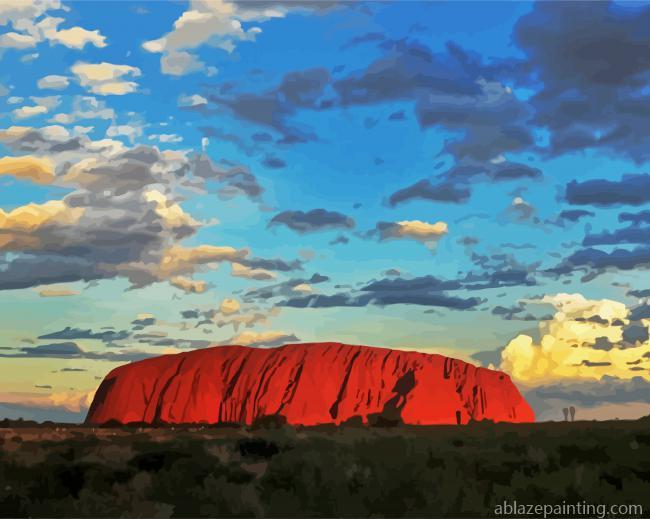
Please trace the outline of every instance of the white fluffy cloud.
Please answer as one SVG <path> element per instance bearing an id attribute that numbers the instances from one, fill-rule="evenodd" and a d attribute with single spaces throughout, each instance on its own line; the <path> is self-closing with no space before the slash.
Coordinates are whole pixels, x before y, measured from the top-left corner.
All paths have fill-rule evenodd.
<path id="1" fill-rule="evenodd" d="M 63 90 L 69 86 L 69 78 L 65 76 L 57 75 L 48 75 L 38 80 L 37 85 L 39 89 Z"/>
<path id="2" fill-rule="evenodd" d="M 141 76 L 141 72 L 139 68 L 127 65 L 119 65 L 103 62 L 94 64 L 90 63 L 79 62 L 71 67 L 71 71 L 76 77 L 81 86 L 98 95 L 123 95 L 135 92 L 138 88 L 138 84 L 130 79 Z"/>
<path id="3" fill-rule="evenodd" d="M 51 45 L 62 45 L 72 49 L 82 50 L 87 44 L 100 48 L 106 47 L 105 37 L 97 30 L 90 30 L 77 26 L 59 29 L 60 25 L 65 22 L 65 18 L 47 16 L 48 11 L 62 9 L 61 3 L 57 0 L 5 0 L 0 5 L 0 26 L 11 26 L 13 30 L 8 31 L 0 35 L 0 47 L 19 49 L 31 48 L 42 42 L 47 41 Z"/>
<path id="4" fill-rule="evenodd" d="M 259 23 L 275 18 L 282 18 L 291 10 L 319 9 L 325 7 L 326 1 L 321 5 L 317 2 L 310 6 L 304 3 L 292 2 L 258 3 L 234 2 L 226 0 L 191 0 L 189 8 L 175 21 L 171 31 L 157 39 L 144 42 L 143 47 L 148 52 L 161 54 L 161 68 L 163 73 L 174 75 L 182 75 L 205 69 L 205 64 L 191 51 L 205 45 L 216 47 L 232 53 L 238 43 L 245 41 L 253 41 L 262 31 L 258 25 L 244 29 L 242 22 L 255 22 Z M 215 70 L 207 70 L 212 74 Z"/>

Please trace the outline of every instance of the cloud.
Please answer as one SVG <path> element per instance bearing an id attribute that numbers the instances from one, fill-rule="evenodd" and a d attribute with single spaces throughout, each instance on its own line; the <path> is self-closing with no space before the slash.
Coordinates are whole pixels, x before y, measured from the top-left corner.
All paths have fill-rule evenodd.
<path id="1" fill-rule="evenodd" d="M 124 330 L 118 332 L 111 330 L 100 332 L 94 332 L 89 329 L 82 329 L 66 327 L 64 329 L 39 336 L 38 339 L 62 340 L 66 340 L 70 341 L 75 340 L 98 340 L 104 342 L 109 342 L 118 341 L 126 339 L 130 336 L 130 333 Z"/>
<path id="2" fill-rule="evenodd" d="M 190 280 L 195 273 L 223 262 L 235 262 L 247 268 L 287 271 L 301 268 L 301 262 L 254 257 L 250 250 L 214 245 L 183 246 L 180 242 L 193 235 L 206 224 L 193 219 L 181 206 L 179 191 L 184 188 L 197 189 L 196 178 L 208 180 L 221 189 L 225 186 L 257 198 L 260 192 L 253 176 L 244 169 L 205 170 L 205 161 L 199 162 L 183 153 L 144 146 L 129 147 L 109 139 L 94 141 L 83 135 L 72 137 L 61 125 L 39 129 L 14 127 L 0 132 L 0 142 L 13 151 L 30 155 L 0 161 L 6 171 L 42 182 L 50 182 L 67 189 L 68 193 L 60 200 L 22 206 L 0 215 L 0 289 L 15 289 L 47 284 L 126 277 L 135 289 L 155 282 L 175 280 L 176 285 L 184 284 L 186 289 L 201 289 L 204 284 Z"/>
<path id="3" fill-rule="evenodd" d="M 610 300 L 589 300 L 578 294 L 559 294 L 552 296 L 546 295 L 539 303 L 550 304 L 557 310 L 554 319 L 539 324 L 541 340 L 537 343 L 529 335 L 520 335 L 510 341 L 503 351 L 501 367 L 517 380 L 530 384 L 539 384 L 564 379 L 577 380 L 586 379 L 599 380 L 606 376 L 627 379 L 641 377 L 650 381 L 650 343 L 644 335 L 632 345 L 624 336 L 626 325 L 649 327 L 650 321 L 641 320 L 637 323 L 630 323 L 630 311 L 624 304 Z M 603 341 L 612 347 L 602 348 Z"/>
<path id="4" fill-rule="evenodd" d="M 57 75 L 48 75 L 38 80 L 37 85 L 39 89 L 43 89 L 60 90 L 66 89 L 69 85 L 69 78 L 65 76 Z"/>
<path id="5" fill-rule="evenodd" d="M 52 117 L 51 122 L 62 124 L 72 124 L 77 121 L 91 119 L 112 120 L 116 120 L 116 112 L 111 108 L 107 107 L 105 101 L 99 100 L 93 96 L 74 96 L 72 99 L 72 108 L 69 112 L 56 114 Z"/>
<path id="6" fill-rule="evenodd" d="M 52 287 L 50 288 L 43 288 L 38 291 L 39 297 L 64 297 L 77 296 L 81 292 L 63 287 Z"/>
<path id="7" fill-rule="evenodd" d="M 356 291 L 338 293 L 331 295 L 314 294 L 290 298 L 278 303 L 278 305 L 299 308 L 363 307 L 370 305 L 384 306 L 398 304 L 407 304 L 440 307 L 461 310 L 468 310 L 474 308 L 482 302 L 478 297 L 465 298 L 448 295 L 446 291 L 459 289 L 463 286 L 457 281 L 446 281 L 430 276 L 423 276 L 411 279 L 398 278 L 388 278 L 371 282 Z"/>
<path id="8" fill-rule="evenodd" d="M 581 210 L 564 210 L 559 213 L 559 218 L 564 220 L 568 220 L 572 222 L 576 222 L 585 217 L 591 217 L 595 216 L 595 212 L 585 210 Z"/>
<path id="9" fill-rule="evenodd" d="M 340 228 L 345 229 L 350 229 L 354 227 L 355 223 L 353 219 L 341 213 L 324 209 L 314 209 L 307 212 L 287 210 L 278 214 L 272 218 L 268 225 L 270 227 L 283 225 L 301 234 L 320 231 Z"/>
<path id="10" fill-rule="evenodd" d="M 647 6 L 634 10 L 622 9 L 615 2 L 602 2 L 592 6 L 578 2 L 573 4 L 542 3 L 535 4 L 531 12 L 519 18 L 514 29 L 514 41 L 527 57 L 518 67 L 526 78 L 525 83 L 544 86 L 528 100 L 536 112 L 534 123 L 545 128 L 549 133 L 549 152 L 553 155 L 590 148 L 616 153 L 641 162 L 649 157 L 645 140 L 645 130 L 648 124 L 647 100 L 643 90 L 647 82 L 648 54 L 644 51 L 650 43 L 650 38 L 644 28 L 650 19 L 650 10 Z"/>
<path id="11" fill-rule="evenodd" d="M 205 281 L 201 281 L 193 280 L 189 278 L 181 276 L 177 276 L 170 279 L 170 284 L 175 287 L 180 289 L 187 293 L 198 293 L 196 294 L 204 293 L 207 289 L 207 284 Z"/>
<path id="12" fill-rule="evenodd" d="M 323 68 L 313 68 L 304 70 L 287 73 L 278 85 L 261 93 L 243 93 L 227 95 L 219 94 L 209 94 L 208 99 L 213 103 L 225 107 L 238 117 L 244 120 L 268 127 L 280 133 L 282 137 L 278 142 L 284 144 L 291 144 L 316 140 L 317 137 L 312 130 L 299 127 L 289 124 L 288 119 L 300 109 L 321 109 L 322 96 L 330 82 L 330 72 Z"/>
<path id="13" fill-rule="evenodd" d="M 0 354 L 0 357 L 11 358 L 47 358 L 70 359 L 79 359 L 102 360 L 114 362 L 132 362 L 155 356 L 155 354 L 134 350 L 123 350 L 118 353 L 110 352 L 103 352 L 85 351 L 74 342 L 70 341 L 25 347 L 20 347 L 20 353 Z"/>
<path id="14" fill-rule="evenodd" d="M 277 276 L 274 272 L 261 268 L 251 268 L 235 262 L 233 262 L 231 272 L 232 276 L 241 278 L 259 280 L 263 281 L 275 279 Z"/>
<path id="15" fill-rule="evenodd" d="M 259 332 L 245 331 L 233 337 L 233 338 L 226 342 L 226 344 L 236 344 L 254 347 L 274 347 L 283 345 L 289 343 L 299 342 L 301 340 L 295 335 L 280 331 L 273 331 Z"/>
<path id="16" fill-rule="evenodd" d="M 14 32 L 8 32 L 0 35 L 0 47 L 17 49 L 21 49 L 30 48 L 35 46 L 38 40 L 32 36 L 28 34 L 22 34 Z"/>
<path id="17" fill-rule="evenodd" d="M 586 246 L 603 245 L 613 245 L 626 243 L 629 244 L 645 244 L 650 243 L 650 227 L 631 226 L 626 228 L 618 229 L 611 231 L 604 231 L 600 233 L 588 234 L 584 237 L 582 244 Z"/>
<path id="18" fill-rule="evenodd" d="M 296 287 L 303 286 L 310 286 L 327 282 L 330 278 L 321 274 L 315 273 L 309 278 L 296 278 L 272 285 L 259 288 L 250 289 L 245 292 L 243 299 L 246 301 L 265 301 L 272 298 L 279 297 L 291 297 L 296 295 L 296 292 L 303 292 L 295 289 Z"/>
<path id="19" fill-rule="evenodd" d="M 20 179 L 27 179 L 38 184 L 50 184 L 54 179 L 54 165 L 50 159 L 31 156 L 23 156 L 19 157 L 4 157 L 0 158 L 0 176 L 5 175 L 10 175 Z M 4 215 L 4 218 L 9 218 L 8 214 L 0 210 L 0 215 Z"/>
<path id="20" fill-rule="evenodd" d="M 141 73 L 140 69 L 136 67 L 127 65 L 117 65 L 105 62 L 95 64 L 78 62 L 69 69 L 76 77 L 80 85 L 95 94 L 102 95 L 123 95 L 135 92 L 139 86 L 136 82 L 128 80 L 127 78 L 139 77 Z"/>
<path id="21" fill-rule="evenodd" d="M 532 205 L 521 197 L 517 196 L 512 201 L 510 206 L 508 207 L 507 212 L 513 221 L 521 223 L 530 221 L 538 223 L 540 219 L 536 217 L 537 211 Z"/>
<path id="22" fill-rule="evenodd" d="M 208 101 L 205 97 L 197 94 L 190 95 L 183 95 L 179 96 L 178 102 L 180 107 L 186 108 L 190 108 L 202 106 L 207 105 Z"/>
<path id="23" fill-rule="evenodd" d="M 529 312 L 525 313 L 528 308 L 527 301 L 519 301 L 518 304 L 510 307 L 506 307 L 498 305 L 493 308 L 491 312 L 494 315 L 500 316 L 503 320 L 528 321 L 539 321 L 550 320 L 554 317 L 552 315 L 536 316 Z"/>
<path id="24" fill-rule="evenodd" d="M 629 174 L 624 176 L 619 180 L 594 179 L 582 182 L 572 181 L 567 184 L 565 195 L 567 201 L 574 205 L 593 205 L 603 207 L 614 206 L 622 204 L 633 205 L 641 205 L 650 201 L 650 174 Z"/>
<path id="25" fill-rule="evenodd" d="M 427 200 L 437 202 L 461 203 L 467 201 L 470 196 L 470 189 L 466 186 L 461 185 L 449 182 L 442 182 L 437 184 L 433 184 L 427 180 L 421 180 L 410 186 L 397 191 L 390 196 L 389 201 L 390 205 L 393 206 L 415 199 Z"/>
<path id="26" fill-rule="evenodd" d="M 267 156 L 262 163 L 265 167 L 273 169 L 281 169 L 286 167 L 286 162 L 276 157 L 271 156 Z"/>
<path id="27" fill-rule="evenodd" d="M 45 37 L 52 43 L 58 43 L 69 48 L 81 50 L 88 44 L 92 45 L 98 48 L 106 47 L 105 38 L 98 30 L 89 30 L 77 26 L 67 29 L 57 30 L 55 27 L 44 32 Z M 57 21 L 56 25 L 64 20 L 62 19 L 52 19 Z"/>
<path id="28" fill-rule="evenodd" d="M 17 119 L 24 119 L 47 113 L 49 111 L 46 106 L 38 105 L 32 106 L 24 106 L 13 110 L 12 115 Z"/>
<path id="29" fill-rule="evenodd" d="M 445 142 L 443 152 L 451 154 L 457 160 L 488 161 L 505 152 L 522 151 L 534 143 L 528 122 L 532 114 L 525 104 L 518 100 L 512 90 L 498 80 L 498 70 L 482 64 L 477 56 L 468 53 L 454 43 L 448 43 L 445 52 L 435 53 L 417 41 L 395 40 L 382 43 L 383 55 L 365 68 L 333 83 L 333 87 L 339 96 L 339 103 L 345 106 L 374 104 L 389 101 L 415 100 L 415 112 L 421 128 L 436 126 L 463 133 Z"/>
<path id="30" fill-rule="evenodd" d="M 576 420 L 602 420 L 625 419 L 634 420 L 647 415 L 648 405 L 646 395 L 650 388 L 650 383 L 639 377 L 628 380 L 622 380 L 605 376 L 603 380 L 595 381 L 563 381 L 555 383 L 551 383 L 529 389 L 525 388 L 523 392 L 526 400 L 534 407 L 537 421 L 545 421 L 549 420 L 560 421 L 564 420 L 562 409 L 573 405 L 576 409 Z"/>
<path id="31" fill-rule="evenodd" d="M 375 232 L 378 233 L 380 241 L 408 238 L 423 243 L 428 247 L 434 248 L 438 241 L 448 233 L 448 227 L 447 223 L 440 221 L 433 224 L 417 220 L 410 221 L 390 222 L 379 222 L 376 226 Z"/>
<path id="32" fill-rule="evenodd" d="M 36 6 L 31 9 L 25 6 L 28 2 L 9 2 L 10 5 L 0 7 L 0 25 L 11 25 L 14 30 L 3 34 L 0 38 L 0 46 L 18 49 L 23 49 L 33 47 L 39 43 L 46 41 L 51 45 L 59 44 L 72 49 L 82 50 L 87 44 L 100 48 L 106 47 L 105 38 L 98 30 L 90 30 L 77 26 L 62 29 L 58 26 L 66 20 L 60 17 L 44 16 L 49 10 L 59 10 L 63 7 L 58 0 L 53 1 L 47 0 L 39 2 L 35 2 Z"/>
<path id="33" fill-rule="evenodd" d="M 246 166 L 238 165 L 233 165 L 225 168 L 215 164 L 205 153 L 194 157 L 191 161 L 195 176 L 202 182 L 206 182 L 215 181 L 221 184 L 217 192 L 222 199 L 228 200 L 240 195 L 245 196 L 255 201 L 260 201 L 264 190 L 255 177 Z"/>
<path id="34" fill-rule="evenodd" d="M 55 391 L 45 394 L 32 394 L 28 396 L 23 393 L 0 393 L 0 400 L 2 408 L 7 408 L 18 417 L 32 416 L 37 421 L 52 420 L 77 423 L 82 422 L 84 417 L 82 413 L 88 409 L 94 396 L 94 391 Z"/>
<path id="35" fill-rule="evenodd" d="M 582 268 L 586 270 L 590 270 L 595 274 L 599 274 L 608 269 L 632 270 L 638 268 L 647 268 L 650 264 L 650 247 L 643 245 L 630 250 L 618 248 L 608 252 L 592 248 L 579 249 L 571 254 L 553 269 L 549 269 L 549 272 L 557 274 L 570 274 L 577 268 Z"/>
<path id="36" fill-rule="evenodd" d="M 261 23 L 274 18 L 282 18 L 290 11 L 308 11 L 328 8 L 332 2 L 239 2 L 224 0 L 205 1 L 201 0 L 191 0 L 189 7 L 174 23 L 171 31 L 157 39 L 144 42 L 142 47 L 148 52 L 161 54 L 161 65 L 163 74 L 181 75 L 203 69 L 204 65 L 192 51 L 205 45 L 218 48 L 230 53 L 234 51 L 237 44 L 246 41 L 255 41 L 257 35 L 262 32 L 261 28 L 251 23 Z"/>
<path id="37" fill-rule="evenodd" d="M 219 306 L 219 310 L 224 316 L 228 316 L 239 312 L 241 307 L 239 302 L 235 299 L 228 298 L 223 300 Z"/>
<path id="38" fill-rule="evenodd" d="M 205 67 L 205 63 L 196 57 L 197 56 L 188 52 L 182 51 L 177 51 L 163 55 L 161 58 L 161 73 L 176 76 L 181 76 L 193 72 L 201 70 Z M 148 50 L 146 46 L 144 50 Z"/>

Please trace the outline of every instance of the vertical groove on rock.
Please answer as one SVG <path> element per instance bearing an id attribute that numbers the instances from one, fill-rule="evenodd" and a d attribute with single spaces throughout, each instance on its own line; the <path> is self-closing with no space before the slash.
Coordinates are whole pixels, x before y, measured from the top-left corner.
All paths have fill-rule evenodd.
<path id="1" fill-rule="evenodd" d="M 170 376 L 161 390 L 160 394 L 159 394 L 154 417 L 154 423 L 161 423 L 161 417 L 162 407 L 165 402 L 166 393 L 173 382 L 179 375 L 187 357 L 183 357 L 178 364 L 175 371 L 173 375 Z"/>
<path id="2" fill-rule="evenodd" d="M 360 355 L 361 351 L 356 351 L 353 356 L 347 367 L 345 375 L 338 394 L 336 401 L 332 405 L 329 412 L 331 417 L 334 419 L 336 419 L 338 415 L 338 408 L 341 401 L 345 393 L 348 382 L 355 362 L 359 355 Z"/>

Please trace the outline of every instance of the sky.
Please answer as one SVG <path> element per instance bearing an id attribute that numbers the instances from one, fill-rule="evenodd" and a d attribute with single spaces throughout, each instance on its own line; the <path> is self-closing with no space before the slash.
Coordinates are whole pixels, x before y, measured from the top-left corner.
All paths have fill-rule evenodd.
<path id="1" fill-rule="evenodd" d="M 141 2 L 7 1 L 0 3 L 0 385 L 0 417 L 81 421 L 100 381 L 115 366 L 153 356 L 229 343 L 268 347 L 295 342 L 334 341 L 445 354 L 507 372 L 533 406 L 539 420 L 562 420 L 562 407 L 573 405 L 582 419 L 635 418 L 650 413 L 650 189 L 648 129 L 650 122 L 650 6 L 634 3 L 241 1 Z"/>

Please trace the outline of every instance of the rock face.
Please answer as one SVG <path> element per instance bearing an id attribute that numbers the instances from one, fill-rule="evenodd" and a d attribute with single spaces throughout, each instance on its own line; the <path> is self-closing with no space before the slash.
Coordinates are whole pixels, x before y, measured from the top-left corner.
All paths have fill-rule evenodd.
<path id="1" fill-rule="evenodd" d="M 109 422 L 165 424 L 188 423 L 231 423 L 250 424 L 263 417 L 280 415 L 290 424 L 313 425 L 327 423 L 340 423 L 353 419 L 374 423 L 443 424 L 465 424 L 472 420 L 519 422 L 534 422 L 534 413 L 506 374 L 438 355 L 335 343 L 289 344 L 279 348 L 265 349 L 236 346 L 222 346 L 148 359 L 118 367 L 108 374 L 98 389 L 87 416 L 86 423 L 101 424 Z"/>

